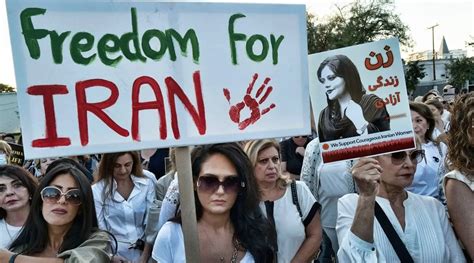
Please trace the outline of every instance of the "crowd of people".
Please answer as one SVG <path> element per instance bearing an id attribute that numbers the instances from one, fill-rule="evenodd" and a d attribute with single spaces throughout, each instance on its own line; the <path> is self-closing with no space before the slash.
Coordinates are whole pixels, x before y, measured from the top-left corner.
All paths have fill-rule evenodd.
<path id="1" fill-rule="evenodd" d="M 324 164 L 320 149 L 321 137 L 297 136 L 281 140 L 267 139 L 196 146 L 192 148 L 191 161 L 200 256 L 203 262 L 471 262 L 474 257 L 474 122 L 474 92 L 458 96 L 452 105 L 443 102 L 441 97 L 430 91 L 418 102 L 410 102 L 413 130 L 416 135 L 416 149 L 358 159 Z M 135 151 L 25 161 L 24 168 L 10 163 L 12 140 L 0 141 L 0 262 L 186 262 L 184 242 L 175 154 L 173 147 L 166 156 L 170 161 L 166 171 L 151 172 L 146 169 L 150 159 Z M 340 70 L 331 64 L 339 58 L 331 58 L 318 72 L 325 81 L 335 81 L 326 75 Z M 325 134 L 324 142 L 333 133 L 318 129 Z"/>

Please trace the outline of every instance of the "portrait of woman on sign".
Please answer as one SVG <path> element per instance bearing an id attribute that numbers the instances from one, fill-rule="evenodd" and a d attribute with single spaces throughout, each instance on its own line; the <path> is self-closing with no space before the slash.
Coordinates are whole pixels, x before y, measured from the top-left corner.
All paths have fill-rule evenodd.
<path id="1" fill-rule="evenodd" d="M 318 128 L 318 134 L 320 142 L 328 141 L 375 133 L 390 130 L 390 117 L 382 99 L 373 94 L 367 94 L 362 83 L 358 70 L 352 61 L 346 55 L 335 55 L 327 58 L 321 63 L 317 71 L 318 86 L 322 88 L 326 96 L 327 106 L 319 113 Z"/>

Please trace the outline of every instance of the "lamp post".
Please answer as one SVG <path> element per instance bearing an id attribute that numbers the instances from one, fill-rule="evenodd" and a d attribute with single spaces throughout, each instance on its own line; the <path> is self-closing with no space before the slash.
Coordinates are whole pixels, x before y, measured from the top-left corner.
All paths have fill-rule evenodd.
<path id="1" fill-rule="evenodd" d="M 438 24 L 436 24 L 432 26 L 427 28 L 427 29 L 431 29 L 432 31 L 432 53 L 433 51 L 432 57 L 433 73 L 433 80 L 436 80 L 435 62 L 435 55 L 434 38 L 434 28 L 438 26 Z"/>

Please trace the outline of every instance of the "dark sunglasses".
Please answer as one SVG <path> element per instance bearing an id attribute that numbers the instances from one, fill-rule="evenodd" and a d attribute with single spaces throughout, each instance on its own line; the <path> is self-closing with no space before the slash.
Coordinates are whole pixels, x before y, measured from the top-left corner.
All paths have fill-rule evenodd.
<path id="1" fill-rule="evenodd" d="M 391 154 L 391 158 L 392 164 L 396 165 L 400 165 L 401 164 L 405 161 L 408 155 L 412 163 L 416 163 L 416 164 L 420 162 L 424 159 L 424 150 L 415 150 L 411 152 L 407 154 L 408 153 L 404 151 L 396 152 Z"/>
<path id="2" fill-rule="evenodd" d="M 217 191 L 220 185 L 221 186 L 222 186 L 225 192 L 238 192 L 241 187 L 243 188 L 245 187 L 245 183 L 240 180 L 240 177 L 236 176 L 234 176 L 226 177 L 222 183 L 217 177 L 213 176 L 202 176 L 198 178 L 197 182 L 197 186 L 200 191 L 208 193 L 213 193 Z"/>
<path id="3" fill-rule="evenodd" d="M 64 196 L 67 203 L 74 205 L 80 205 L 82 202 L 80 189 L 72 189 L 64 193 L 58 188 L 54 186 L 46 186 L 41 192 L 41 197 L 44 203 L 55 204 L 60 200 L 62 196 Z"/>

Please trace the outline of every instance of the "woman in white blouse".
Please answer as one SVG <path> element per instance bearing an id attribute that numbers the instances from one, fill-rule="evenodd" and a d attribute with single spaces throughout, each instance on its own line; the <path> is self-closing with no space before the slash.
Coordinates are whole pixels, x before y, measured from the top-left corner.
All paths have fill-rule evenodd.
<path id="1" fill-rule="evenodd" d="M 8 248 L 12 241 L 16 239 L 21 229 L 26 221 L 30 211 L 32 196 L 37 189 L 38 183 L 36 179 L 29 172 L 22 168 L 14 165 L 0 165 L 0 248 Z"/>
<path id="2" fill-rule="evenodd" d="M 121 152 L 119 153 L 110 153 L 104 154 L 101 160 L 98 171 L 98 181 L 92 186 L 94 197 L 94 202 L 98 220 L 99 228 L 110 232 L 117 238 L 118 244 L 118 258 L 122 260 L 137 262 L 147 262 L 150 256 L 152 245 L 145 242 L 145 230 L 148 214 L 148 210 L 152 203 L 155 197 L 155 191 L 153 182 L 143 174 L 140 160 L 137 152 Z"/>
<path id="3" fill-rule="evenodd" d="M 374 216 L 375 203 L 378 203 L 389 220 L 414 262 L 466 262 L 464 257 L 450 225 L 443 205 L 437 200 L 432 197 L 415 194 L 404 190 L 404 188 L 412 183 L 417 163 L 423 159 L 423 151 L 418 149 L 412 151 L 404 151 L 371 158 L 362 158 L 353 167 L 352 174 L 359 190 L 359 194 L 349 194 L 338 200 L 338 215 L 336 229 L 340 247 L 338 254 L 338 262 L 401 262 L 378 220 Z"/>
<path id="4" fill-rule="evenodd" d="M 246 144 L 244 149 L 250 159 L 254 168 L 254 175 L 261 193 L 260 206 L 264 214 L 272 223 L 276 230 L 278 250 L 277 252 L 278 262 L 311 262 L 319 250 L 322 238 L 322 233 L 320 217 L 320 204 L 316 202 L 308 188 L 303 182 L 297 181 L 295 187 L 296 193 L 293 192 L 290 182 L 286 176 L 282 175 L 280 168 L 280 160 L 279 145 L 274 139 L 264 139 L 260 140 L 250 141 Z M 300 211 L 298 211 L 297 203 L 300 207 Z"/>

